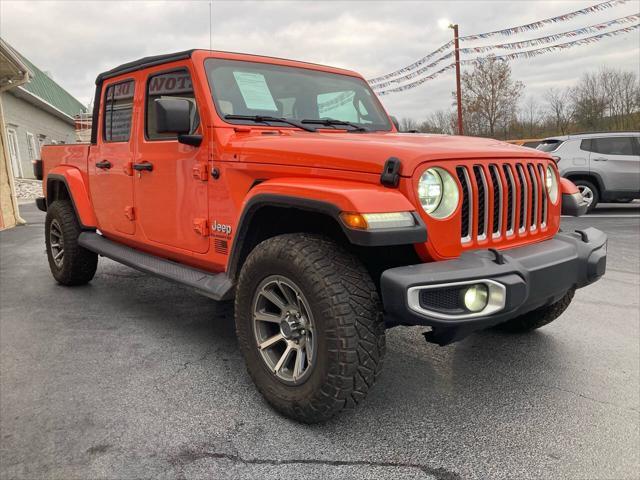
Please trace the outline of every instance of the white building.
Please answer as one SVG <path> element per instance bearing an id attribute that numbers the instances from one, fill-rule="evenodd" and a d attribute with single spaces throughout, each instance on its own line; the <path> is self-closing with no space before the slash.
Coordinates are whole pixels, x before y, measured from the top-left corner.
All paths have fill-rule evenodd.
<path id="1" fill-rule="evenodd" d="M 21 178 L 33 178 L 32 160 L 40 157 L 40 146 L 50 143 L 76 143 L 75 117 L 86 112 L 86 108 L 45 73 L 39 69 L 10 46 L 3 42 L 3 46 L 11 50 L 28 68 L 32 75 L 29 82 L 1 93 L 0 98 L 4 115 L 5 130 L 9 155 L 14 176 Z"/>

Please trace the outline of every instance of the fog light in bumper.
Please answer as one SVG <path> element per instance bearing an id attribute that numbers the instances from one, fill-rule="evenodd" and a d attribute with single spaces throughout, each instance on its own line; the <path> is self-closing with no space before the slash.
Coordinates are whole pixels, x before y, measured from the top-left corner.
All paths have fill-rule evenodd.
<path id="1" fill-rule="evenodd" d="M 487 307 L 489 300 L 489 292 L 486 284 L 481 284 L 470 285 L 464 292 L 463 301 L 465 308 L 471 312 L 479 312 Z"/>
<path id="2" fill-rule="evenodd" d="M 470 281 L 446 283 L 442 284 L 417 286 L 411 287 L 407 290 L 407 300 L 409 308 L 418 313 L 435 318 L 457 320 L 488 316 L 500 312 L 505 308 L 507 294 L 505 285 L 496 281 L 488 279 L 479 279 Z"/>

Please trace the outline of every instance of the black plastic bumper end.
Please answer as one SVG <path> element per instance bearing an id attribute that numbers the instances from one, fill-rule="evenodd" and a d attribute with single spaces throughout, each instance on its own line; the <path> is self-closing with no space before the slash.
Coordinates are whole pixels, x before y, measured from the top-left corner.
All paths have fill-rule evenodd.
<path id="1" fill-rule="evenodd" d="M 584 215 L 587 211 L 588 207 L 588 203 L 584 199 L 581 194 L 578 192 L 573 194 L 562 194 L 562 201 L 561 214 L 571 216 L 580 216 Z"/>

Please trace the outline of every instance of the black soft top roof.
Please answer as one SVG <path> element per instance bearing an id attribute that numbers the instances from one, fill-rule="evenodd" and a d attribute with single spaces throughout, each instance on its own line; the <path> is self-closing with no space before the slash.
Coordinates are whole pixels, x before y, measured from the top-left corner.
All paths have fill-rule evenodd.
<path id="1" fill-rule="evenodd" d="M 106 79 L 145 68 L 170 62 L 190 58 L 195 49 L 191 49 L 185 51 L 160 55 L 150 56 L 122 64 L 110 70 L 99 74 L 95 81 L 97 85 L 102 83 Z"/>

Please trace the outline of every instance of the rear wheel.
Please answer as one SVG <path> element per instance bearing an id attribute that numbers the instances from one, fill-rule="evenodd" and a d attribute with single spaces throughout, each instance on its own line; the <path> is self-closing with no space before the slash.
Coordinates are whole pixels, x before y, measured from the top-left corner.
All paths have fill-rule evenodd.
<path id="1" fill-rule="evenodd" d="M 235 304 L 235 319 L 240 348 L 244 356 L 248 370 L 259 391 L 274 408 L 288 417 L 307 423 L 315 423 L 327 420 L 343 409 L 353 407 L 365 397 L 379 375 L 385 350 L 385 336 L 380 304 L 377 291 L 368 273 L 356 258 L 328 239 L 311 234 L 288 234 L 265 240 L 251 252 L 242 269 L 238 283 Z"/>
<path id="2" fill-rule="evenodd" d="M 570 304 L 574 296 L 575 289 L 571 289 L 559 300 L 556 302 L 529 312 L 506 322 L 496 326 L 497 329 L 514 333 L 523 333 L 531 331 L 546 325 L 558 318 L 567 308 Z"/>
<path id="3" fill-rule="evenodd" d="M 59 283 L 69 286 L 86 284 L 92 279 L 97 269 L 98 255 L 78 245 L 78 239 L 81 229 L 72 204 L 68 201 L 58 200 L 53 202 L 48 206 L 45 224 L 45 237 L 47 254 L 50 268 L 52 275 Z"/>
<path id="4" fill-rule="evenodd" d="M 600 197 L 599 191 L 597 187 L 592 183 L 586 180 L 576 180 L 574 182 L 584 199 L 588 203 L 587 212 L 591 212 L 597 205 L 599 201 Z"/>

